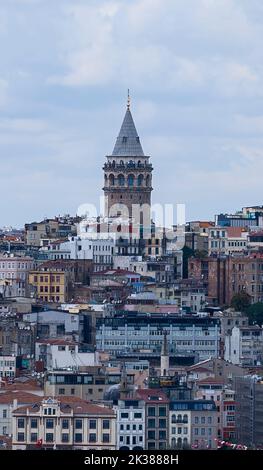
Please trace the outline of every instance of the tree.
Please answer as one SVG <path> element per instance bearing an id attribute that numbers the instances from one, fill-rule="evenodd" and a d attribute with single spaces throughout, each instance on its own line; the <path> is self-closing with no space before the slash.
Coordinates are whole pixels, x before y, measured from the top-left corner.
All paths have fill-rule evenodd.
<path id="1" fill-rule="evenodd" d="M 258 302 L 249 306 L 246 310 L 246 314 L 248 315 L 249 320 L 249 324 L 258 324 L 260 327 L 263 323 L 263 304 L 262 302 Z"/>
<path id="2" fill-rule="evenodd" d="M 231 303 L 231 307 L 235 309 L 235 311 L 239 311 L 245 313 L 247 308 L 249 307 L 251 303 L 251 299 L 250 295 L 245 292 L 241 292 L 236 294 L 232 297 Z"/>

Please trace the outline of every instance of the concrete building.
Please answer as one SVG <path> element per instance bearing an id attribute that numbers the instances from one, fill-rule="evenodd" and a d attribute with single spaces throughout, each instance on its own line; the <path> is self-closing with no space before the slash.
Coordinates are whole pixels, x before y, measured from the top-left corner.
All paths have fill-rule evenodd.
<path id="1" fill-rule="evenodd" d="M 56 268 L 53 268 L 48 271 L 44 270 L 36 271 L 32 271 L 29 275 L 29 283 L 34 290 L 37 299 L 45 302 L 58 303 L 62 303 L 67 301 L 71 299 L 72 285 L 71 274 L 67 271 Z"/>
<path id="2" fill-rule="evenodd" d="M 216 449 L 217 446 L 215 440 L 217 436 L 217 416 L 215 403 L 211 400 L 183 400 L 177 401 L 171 400 L 169 408 L 170 408 L 169 415 L 169 445 L 172 449 L 176 448 L 183 449 L 191 448 L 196 449 Z"/>
<path id="3" fill-rule="evenodd" d="M 254 366 L 263 364 L 263 329 L 256 325 L 254 326 L 234 327 L 231 332 L 231 334 L 225 336 L 225 352 L 224 357 L 227 361 L 240 365 L 244 367 Z"/>
<path id="4" fill-rule="evenodd" d="M 169 400 L 165 394 L 161 390 L 145 389 L 141 389 L 137 391 L 138 397 L 145 402 L 145 449 L 150 450 L 161 449 L 159 450 L 168 449 L 169 437 Z"/>
<path id="5" fill-rule="evenodd" d="M 44 449 L 78 449 L 86 450 L 90 449 L 105 450 L 116 450 L 116 417 L 114 411 L 110 408 L 89 403 L 79 399 L 47 398 L 32 405 L 20 407 L 13 411 L 13 427 L 12 450 L 25 450 L 34 449 L 37 444 Z"/>
<path id="6" fill-rule="evenodd" d="M 0 377 L 3 378 L 12 378 L 16 376 L 16 356 L 13 355 L 9 356 L 4 355 L 0 355 Z"/>
<path id="7" fill-rule="evenodd" d="M 79 351 L 79 347 L 77 343 L 70 340 L 62 339 L 57 339 L 52 338 L 44 340 L 37 340 L 35 344 L 35 361 L 43 361 L 44 367 L 50 370 L 62 368 L 71 368 L 76 369 L 81 366 L 93 366 L 97 364 L 97 357 L 96 353 L 92 352 L 83 352 Z"/>
<path id="8" fill-rule="evenodd" d="M 161 352 L 164 331 L 167 330 L 167 337 L 169 352 L 186 353 L 196 354 L 200 360 L 210 357 L 218 357 L 219 351 L 220 329 L 220 320 L 212 318 L 198 318 L 186 315 L 181 317 L 175 314 L 140 313 L 131 312 L 124 314 L 116 314 L 115 316 L 98 319 L 97 324 L 96 344 L 98 350 L 106 351 L 113 354 L 138 351 Z"/>
<path id="9" fill-rule="evenodd" d="M 95 272 L 112 268 L 113 264 L 113 258 L 115 243 L 113 238 L 100 238 L 100 234 L 95 238 L 89 238 L 82 234 L 79 236 L 71 237 L 66 241 L 56 241 L 52 242 L 47 246 L 42 248 L 40 251 L 47 256 L 48 260 L 57 260 L 61 259 L 68 260 L 80 260 L 93 263 Z"/>
<path id="10" fill-rule="evenodd" d="M 117 449 L 124 450 L 145 450 L 145 401 L 134 397 L 130 398 L 120 399 L 116 408 L 116 423 Z"/>
<path id="11" fill-rule="evenodd" d="M 3 293 L 3 297 L 7 297 L 7 294 L 11 294 L 13 297 L 24 296 L 28 295 L 28 276 L 30 271 L 34 269 L 35 263 L 33 258 L 27 256 L 23 257 L 14 256 L 9 254 L 9 255 L 0 256 L 0 289 Z"/>
<path id="12" fill-rule="evenodd" d="M 263 302 L 263 257 L 261 253 L 241 256 L 232 256 L 197 258 L 190 258 L 188 265 L 189 278 L 197 281 L 202 282 L 207 291 L 207 301 L 212 304 L 222 306 L 227 305 L 229 306 L 234 295 L 241 292 L 246 292 L 250 295 L 252 303 Z"/>
<path id="13" fill-rule="evenodd" d="M 57 217 L 53 219 L 46 219 L 40 222 L 34 222 L 25 224 L 26 239 L 26 244 L 30 246 L 37 247 L 41 247 L 46 243 L 48 244 L 50 239 L 62 238 L 66 238 L 70 235 L 76 235 L 76 225 L 79 220 L 79 217 L 71 217 L 67 215 L 63 217 Z"/>
<path id="14" fill-rule="evenodd" d="M 85 400 L 89 400 L 93 401 L 104 400 L 105 395 L 112 386 L 119 385 L 121 381 L 121 373 L 120 368 L 108 368 L 101 366 L 84 367 L 74 368 L 72 370 L 54 370 L 47 373 L 46 379 L 44 384 L 45 394 L 53 396 L 64 395 L 68 397 L 75 396 Z M 128 385 L 133 386 L 134 384 L 135 370 L 127 371 L 127 381 Z"/>
<path id="15" fill-rule="evenodd" d="M 248 232 L 247 229 L 240 227 L 224 227 L 216 226 L 208 229 L 208 255 L 225 255 L 240 254 L 244 253 L 247 249 Z"/>
<path id="16" fill-rule="evenodd" d="M 243 377 L 236 377 L 234 386 L 236 397 L 235 396 L 236 406 L 235 408 L 236 412 L 236 429 L 237 441 L 252 448 L 258 448 L 262 449 L 262 439 L 263 417 L 263 410 L 262 406 L 263 400 L 263 382 L 261 377 L 255 376 L 245 376 Z"/>
<path id="17" fill-rule="evenodd" d="M 11 391 L 4 392 L 4 391 L 0 393 L 0 436 L 12 436 L 12 413 L 18 406 L 22 406 L 32 404 L 36 402 L 36 396 L 30 393 L 22 391 L 16 390 L 9 390 Z"/>

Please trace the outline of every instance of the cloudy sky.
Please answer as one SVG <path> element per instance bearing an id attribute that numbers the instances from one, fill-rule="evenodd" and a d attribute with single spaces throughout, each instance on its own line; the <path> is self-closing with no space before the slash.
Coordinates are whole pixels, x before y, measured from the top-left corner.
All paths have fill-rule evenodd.
<path id="1" fill-rule="evenodd" d="M 106 154 L 111 153 L 125 112 L 127 88 L 131 90 L 133 116 L 146 154 L 151 154 L 154 168 L 154 202 L 186 203 L 187 220 L 213 218 L 214 213 L 235 211 L 245 205 L 262 204 L 263 146 L 263 6 L 262 0 L 36 0 L 0 0 L 0 189 L 0 226 L 8 224 L 21 227 L 25 222 L 65 213 L 75 214 L 80 203 L 98 203 L 103 181 L 102 167 Z"/>

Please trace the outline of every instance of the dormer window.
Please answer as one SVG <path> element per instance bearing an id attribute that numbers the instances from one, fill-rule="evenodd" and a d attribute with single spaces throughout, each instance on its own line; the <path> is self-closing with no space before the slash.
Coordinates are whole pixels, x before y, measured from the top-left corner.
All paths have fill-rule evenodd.
<path id="1" fill-rule="evenodd" d="M 124 143 L 127 143 L 127 138 L 125 135 L 122 139 L 123 144 Z"/>

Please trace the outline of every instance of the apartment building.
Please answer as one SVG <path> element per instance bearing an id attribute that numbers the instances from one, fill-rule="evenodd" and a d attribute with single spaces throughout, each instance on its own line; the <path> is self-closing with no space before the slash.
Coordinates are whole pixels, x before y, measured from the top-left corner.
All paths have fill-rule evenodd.
<path id="1" fill-rule="evenodd" d="M 171 400 L 169 408 L 169 444 L 171 448 L 188 449 L 186 448 L 201 449 L 216 449 L 216 444 L 215 439 L 217 436 L 217 427 L 218 429 L 217 419 L 216 406 L 213 400 L 185 400 L 175 401 Z"/>
<path id="2" fill-rule="evenodd" d="M 160 449 L 167 449 L 169 441 L 169 400 L 166 395 L 166 394 L 159 390 L 147 389 L 139 389 L 137 392 L 138 397 L 145 402 L 145 449 L 151 450 Z"/>
<path id="3" fill-rule="evenodd" d="M 69 272 L 64 270 L 64 271 L 57 269 L 51 269 L 48 271 L 31 271 L 29 275 L 29 283 L 33 288 L 35 295 L 37 299 L 45 302 L 62 303 L 70 300 L 71 282 L 71 277 Z"/>
<path id="4" fill-rule="evenodd" d="M 238 442 L 253 448 L 258 447 L 262 450 L 262 434 L 263 412 L 263 382 L 262 377 L 254 375 L 250 375 L 242 377 L 236 377 L 234 385 L 236 406 L 235 407 L 236 415 L 235 413 L 236 425 L 236 435 Z"/>
<path id="5" fill-rule="evenodd" d="M 107 369 L 101 366 L 85 366 L 70 370 L 55 370 L 48 372 L 44 385 L 45 394 L 52 396 L 65 395 L 65 397 L 75 396 L 85 400 L 97 401 L 98 400 L 103 400 L 106 392 L 114 385 L 120 384 L 121 380 L 121 372 L 119 368 L 113 368 Z M 131 386 L 134 385 L 135 370 L 127 371 L 127 384 Z"/>
<path id="6" fill-rule="evenodd" d="M 190 258 L 188 264 L 189 279 L 201 282 L 206 289 L 207 293 L 207 301 L 215 305 L 230 305 L 233 296 L 238 293 L 242 292 L 246 292 L 250 295 L 252 303 L 263 302 L 263 255 L 260 253 L 240 256 L 222 256 L 199 258 Z"/>
<path id="7" fill-rule="evenodd" d="M 116 408 L 116 423 L 117 427 L 116 431 L 117 441 L 117 449 L 124 450 L 141 450 L 145 449 L 145 404 L 144 400 L 134 397 L 129 398 L 120 399 Z"/>
<path id="8" fill-rule="evenodd" d="M 34 259 L 28 256 L 21 257 L 15 256 L 9 254 L 9 255 L 0 256 L 0 284 L 2 285 L 1 289 L 4 297 L 6 297 L 8 293 L 14 296 L 26 296 L 28 293 L 28 276 L 30 271 L 34 268 L 35 264 Z M 4 291 L 8 291 L 7 293 Z"/>
<path id="9" fill-rule="evenodd" d="M 37 443 L 44 449 L 79 449 L 86 450 L 90 449 L 103 450 L 116 450 L 116 416 L 114 410 L 105 406 L 101 406 L 89 403 L 82 400 L 67 397 L 67 400 L 52 398 L 47 398 L 41 401 L 37 401 L 33 404 L 20 407 L 13 411 L 13 427 L 12 450 L 25 450 L 34 449 Z"/>
<path id="10" fill-rule="evenodd" d="M 231 332 L 231 334 L 225 336 L 225 352 L 224 356 L 227 361 L 240 365 L 244 367 L 249 367 L 258 365 L 262 365 L 263 361 L 263 329 L 255 324 L 254 326 L 234 327 Z"/>
<path id="11" fill-rule="evenodd" d="M 218 357 L 219 351 L 220 329 L 220 320 L 208 317 L 202 318 L 198 318 L 186 315 L 181 317 L 175 314 L 169 314 L 126 312 L 120 313 L 111 317 L 101 318 L 97 319 L 97 328 L 96 339 L 97 349 L 109 352 L 114 354 L 119 353 L 147 350 L 153 352 L 160 352 L 163 340 L 164 331 L 167 331 L 168 348 L 171 353 L 195 353 L 200 360 L 210 357 Z"/>

